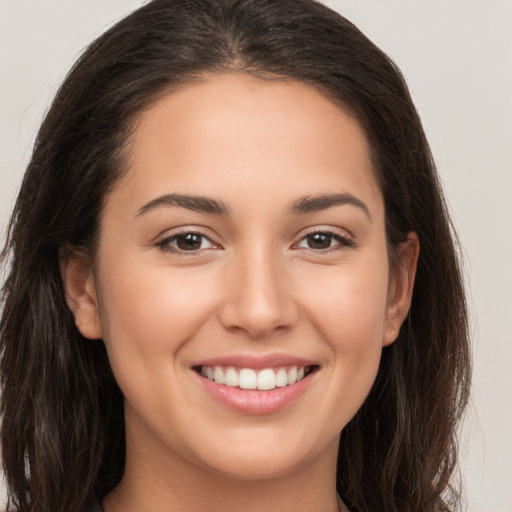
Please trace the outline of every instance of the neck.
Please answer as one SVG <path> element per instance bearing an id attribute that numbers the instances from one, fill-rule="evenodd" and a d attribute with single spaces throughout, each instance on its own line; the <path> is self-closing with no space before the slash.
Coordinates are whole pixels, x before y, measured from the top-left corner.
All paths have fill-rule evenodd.
<path id="1" fill-rule="evenodd" d="M 175 452 L 158 440 L 144 436 L 144 442 L 137 438 L 142 433 L 127 427 L 127 448 L 125 472 L 121 482 L 104 500 L 104 512 L 203 512 L 207 510 L 211 512 L 261 512 L 271 510 L 283 512 L 338 512 L 347 510 L 338 502 L 335 485 L 338 437 L 317 456 L 286 473 L 263 479 L 241 479 L 192 462 Z"/>

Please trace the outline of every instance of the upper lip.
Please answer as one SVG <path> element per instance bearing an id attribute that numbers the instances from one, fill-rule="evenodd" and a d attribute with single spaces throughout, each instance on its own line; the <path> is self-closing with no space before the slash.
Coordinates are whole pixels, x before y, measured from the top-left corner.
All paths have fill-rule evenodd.
<path id="1" fill-rule="evenodd" d="M 274 353 L 265 355 L 245 354 L 237 354 L 215 357 L 202 360 L 195 363 L 192 367 L 205 366 L 217 366 L 247 368 L 259 369 L 289 366 L 311 366 L 316 365 L 313 361 L 283 353 Z"/>

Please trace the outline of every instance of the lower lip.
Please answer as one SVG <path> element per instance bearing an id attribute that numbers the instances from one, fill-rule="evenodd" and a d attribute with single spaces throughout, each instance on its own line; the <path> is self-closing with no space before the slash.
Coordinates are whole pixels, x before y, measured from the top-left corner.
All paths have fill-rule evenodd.
<path id="1" fill-rule="evenodd" d="M 198 374 L 197 375 L 203 387 L 220 403 L 238 412 L 243 413 L 257 415 L 269 414 L 281 410 L 299 398 L 306 390 L 316 372 L 309 374 L 300 381 L 294 384 L 266 391 L 250 390 L 245 390 L 216 383 Z"/>

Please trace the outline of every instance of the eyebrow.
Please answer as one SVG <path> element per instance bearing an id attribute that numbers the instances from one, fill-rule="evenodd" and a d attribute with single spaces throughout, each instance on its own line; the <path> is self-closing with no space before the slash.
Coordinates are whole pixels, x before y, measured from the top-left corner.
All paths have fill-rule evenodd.
<path id="1" fill-rule="evenodd" d="M 221 201 L 210 198 L 200 196 L 176 194 L 173 193 L 160 196 L 150 201 L 139 209 L 137 213 L 137 217 L 162 206 L 177 206 L 186 208 L 194 211 L 211 214 L 225 215 L 229 215 L 229 208 Z"/>
<path id="2" fill-rule="evenodd" d="M 173 193 L 160 196 L 148 202 L 137 211 L 137 217 L 162 206 L 176 206 L 185 208 L 202 213 L 215 214 L 225 216 L 229 215 L 230 211 L 227 205 L 221 201 L 215 199 L 202 196 L 177 194 Z M 365 203 L 353 195 L 348 193 L 338 193 L 336 194 L 327 194 L 309 195 L 301 197 L 291 203 L 289 211 L 294 214 L 302 214 L 327 209 L 335 206 L 346 205 L 351 205 L 360 208 L 371 221 L 372 218 L 369 209 Z"/>
<path id="3" fill-rule="evenodd" d="M 336 194 L 328 194 L 310 195 L 302 197 L 296 200 L 291 204 L 290 209 L 292 213 L 300 214 L 327 209 L 335 206 L 346 205 L 351 205 L 361 209 L 371 221 L 372 217 L 368 207 L 364 202 L 353 195 L 349 193 L 338 193 Z"/>

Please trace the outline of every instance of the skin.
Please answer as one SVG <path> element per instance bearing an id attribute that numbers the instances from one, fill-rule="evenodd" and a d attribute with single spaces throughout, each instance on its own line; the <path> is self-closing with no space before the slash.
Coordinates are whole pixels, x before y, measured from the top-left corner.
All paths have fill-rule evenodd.
<path id="1" fill-rule="evenodd" d="M 374 382 L 383 346 L 393 342 L 409 308 L 419 245 L 414 233 L 398 249 L 398 263 L 390 264 L 385 236 L 383 198 L 373 173 L 367 140 L 357 120 L 310 86 L 292 81 L 265 81 L 242 74 L 211 75 L 169 94 L 141 115 L 137 122 L 127 163 L 128 172 L 106 198 L 98 247 L 93 261 L 72 249 L 61 264 L 68 302 L 83 335 L 89 338 L 104 338 L 113 372 L 125 396 L 127 458 L 125 474 L 119 486 L 104 500 L 105 511 L 204 511 L 207 503 L 209 511 L 337 511 L 335 480 L 337 448 L 340 432 L 360 407 Z M 204 390 L 192 365 L 199 360 L 234 354 L 271 354 L 277 352 L 306 359 L 318 366 L 303 395 L 277 412 L 261 415 L 243 414 L 218 403 Z M 220 201 L 230 211 L 226 216 L 165 204 L 143 208 L 164 194 L 200 195 Z M 290 204 L 306 195 L 349 194 L 365 205 L 342 204 L 303 213 L 290 211 Z M 177 240 L 172 238 L 177 230 L 203 233 L 198 250 L 175 254 Z M 333 234 L 324 248 L 311 247 L 311 231 Z"/>

